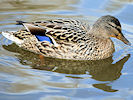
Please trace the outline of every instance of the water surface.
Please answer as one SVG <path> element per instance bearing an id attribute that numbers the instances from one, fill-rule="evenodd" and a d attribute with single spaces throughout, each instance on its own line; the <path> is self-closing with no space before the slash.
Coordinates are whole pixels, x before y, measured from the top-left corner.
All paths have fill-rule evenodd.
<path id="1" fill-rule="evenodd" d="M 0 34 L 0 100 L 25 100 L 29 99 L 34 100 L 76 100 L 125 100 L 133 100 L 133 73 L 133 46 L 128 46 L 124 44 L 120 41 L 115 39 L 112 39 L 115 45 L 116 52 L 112 55 L 114 56 L 104 60 L 96 61 L 79 61 L 65 60 L 50 58 L 45 57 L 43 62 L 39 59 L 39 55 L 33 53 L 22 49 L 12 42 L 6 39 Z M 31 21 L 35 21 L 37 20 L 42 21 L 47 19 L 64 18 L 70 18 L 85 21 L 92 25 L 100 16 L 109 14 L 114 16 L 118 18 L 122 25 L 123 32 L 126 38 L 133 44 L 133 0 L 98 0 L 96 1 L 88 0 L 38 0 L 0 0 L 0 31 L 12 31 L 20 29 L 22 26 L 15 25 L 15 20 Z"/>

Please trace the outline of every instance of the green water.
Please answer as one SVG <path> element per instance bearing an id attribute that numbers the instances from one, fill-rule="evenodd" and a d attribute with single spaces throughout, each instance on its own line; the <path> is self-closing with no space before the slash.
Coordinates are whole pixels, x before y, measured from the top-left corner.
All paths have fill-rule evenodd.
<path id="1" fill-rule="evenodd" d="M 63 100 L 133 100 L 133 46 L 128 46 L 116 39 L 112 39 L 115 45 L 116 52 L 112 55 L 114 56 L 105 60 L 95 61 L 77 61 L 65 60 L 50 58 L 44 58 L 43 62 L 39 60 L 39 55 L 33 53 L 22 49 L 12 42 L 4 38 L 0 33 L 0 100 Z M 70 18 L 85 21 L 92 25 L 100 16 L 109 14 L 114 16 L 118 18 L 122 25 L 123 33 L 128 40 L 133 44 L 133 0 L 70 0 L 0 0 L 0 31 L 14 31 L 19 29 L 23 26 L 15 26 L 16 20 L 31 21 L 42 21 L 47 19 L 64 18 Z"/>

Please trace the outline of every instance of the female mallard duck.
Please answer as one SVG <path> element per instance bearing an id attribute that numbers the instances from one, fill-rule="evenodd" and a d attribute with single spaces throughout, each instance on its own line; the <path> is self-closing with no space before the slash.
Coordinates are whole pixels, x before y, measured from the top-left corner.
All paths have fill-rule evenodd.
<path id="1" fill-rule="evenodd" d="M 114 16 L 106 15 L 108 16 L 103 16 L 96 21 L 92 27 L 93 28 L 88 29 L 88 25 L 85 24 L 76 20 L 67 20 L 63 19 L 53 20 L 49 20 L 41 22 L 42 21 L 27 23 L 29 22 L 16 21 L 19 23 L 17 24 L 22 24 L 26 29 L 15 32 L 2 32 L 3 36 L 13 41 L 19 46 L 23 48 L 43 55 L 49 57 L 53 57 L 63 59 L 85 60 L 95 60 L 104 59 L 110 57 L 114 51 L 114 45 L 110 38 L 110 37 L 114 37 L 122 41 L 126 44 L 130 45 L 129 41 L 124 37 L 121 31 L 121 25 L 117 18 L 113 17 Z"/>

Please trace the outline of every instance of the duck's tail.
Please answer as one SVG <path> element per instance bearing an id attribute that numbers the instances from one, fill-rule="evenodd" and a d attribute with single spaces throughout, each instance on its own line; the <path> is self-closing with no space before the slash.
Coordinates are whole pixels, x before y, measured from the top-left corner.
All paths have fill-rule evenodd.
<path id="1" fill-rule="evenodd" d="M 22 40 L 17 37 L 15 37 L 14 33 L 16 33 L 16 31 L 5 31 L 7 32 L 2 32 L 2 35 L 8 39 L 14 42 L 19 45 L 20 44 L 24 43 L 23 42 L 23 40 Z"/>

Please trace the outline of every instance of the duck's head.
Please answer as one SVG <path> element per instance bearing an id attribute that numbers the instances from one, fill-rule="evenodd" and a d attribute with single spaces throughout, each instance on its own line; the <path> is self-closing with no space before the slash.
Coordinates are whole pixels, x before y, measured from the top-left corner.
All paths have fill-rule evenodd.
<path id="1" fill-rule="evenodd" d="M 113 37 L 116 38 L 120 40 L 126 44 L 129 45 L 131 45 L 131 43 L 126 39 L 122 33 L 121 25 L 118 19 L 112 16 L 108 15 L 104 16 L 103 16 L 99 18 L 93 26 L 93 30 L 97 29 L 96 30 L 98 31 L 98 35 L 102 35 L 100 36 L 107 38 Z"/>

